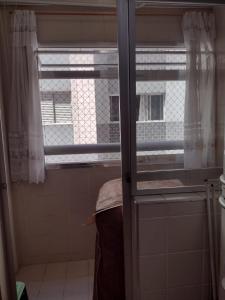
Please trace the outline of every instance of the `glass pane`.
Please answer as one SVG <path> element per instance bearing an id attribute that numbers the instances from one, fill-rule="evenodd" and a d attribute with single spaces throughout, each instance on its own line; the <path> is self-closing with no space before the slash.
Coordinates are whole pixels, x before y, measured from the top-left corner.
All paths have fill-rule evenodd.
<path id="1" fill-rule="evenodd" d="M 186 56 L 184 48 L 164 47 L 155 48 L 152 44 L 144 48 L 136 46 L 136 94 L 140 99 L 138 118 L 136 120 L 137 161 L 137 171 L 148 170 L 155 170 L 183 168 L 183 150 L 181 146 L 183 140 L 184 130 L 184 113 L 185 83 L 183 73 L 186 67 Z M 171 148 L 171 142 L 175 146 Z"/>
<path id="2" fill-rule="evenodd" d="M 42 119 L 44 138 L 44 143 L 46 146 L 69 145 L 87 145 L 110 144 L 116 144 L 118 151 L 114 149 L 110 155 L 110 151 L 106 153 L 82 154 L 54 156 L 46 158 L 48 162 L 84 162 L 120 159 L 119 147 L 120 137 L 119 102 L 118 73 L 118 53 L 116 48 L 49 48 L 41 48 L 39 52 L 40 71 L 42 75 L 40 81 Z"/>
<path id="3" fill-rule="evenodd" d="M 163 120 L 164 110 L 164 102 L 163 95 L 159 95 L 161 94 L 157 95 L 152 95 L 151 98 L 151 120 L 154 121 L 159 120 Z"/>
<path id="4" fill-rule="evenodd" d="M 110 96 L 110 120 L 111 122 L 118 121 L 119 121 L 119 96 Z"/>

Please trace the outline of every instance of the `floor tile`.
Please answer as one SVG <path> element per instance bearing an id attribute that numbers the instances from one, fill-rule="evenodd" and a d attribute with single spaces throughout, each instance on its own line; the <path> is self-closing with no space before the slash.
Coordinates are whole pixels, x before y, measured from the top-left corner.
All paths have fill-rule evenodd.
<path id="1" fill-rule="evenodd" d="M 29 300 L 92 300 L 93 287 L 94 260 L 87 260 L 85 261 L 76 261 L 61 263 L 53 263 L 45 265 L 36 265 L 28 266 L 21 268 L 17 275 L 17 280 L 24 281 L 26 284 Z"/>
<path id="2" fill-rule="evenodd" d="M 29 300 L 32 299 L 36 299 L 38 296 L 39 295 L 42 283 L 43 282 L 34 281 L 36 282 L 26 282 L 26 287 L 29 299 Z"/>

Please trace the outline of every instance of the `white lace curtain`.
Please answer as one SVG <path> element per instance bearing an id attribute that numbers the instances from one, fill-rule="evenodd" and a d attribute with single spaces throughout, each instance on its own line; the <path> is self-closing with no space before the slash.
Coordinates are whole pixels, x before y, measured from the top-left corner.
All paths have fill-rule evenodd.
<path id="1" fill-rule="evenodd" d="M 15 11 L 12 17 L 12 78 L 11 95 L 9 105 L 8 132 L 9 130 L 9 147 L 10 161 L 11 177 L 13 181 L 28 181 L 31 183 L 36 183 L 43 182 L 45 177 L 44 164 L 44 158 L 43 137 L 41 119 L 40 99 L 38 73 L 37 54 L 37 47 L 38 49 L 36 30 L 36 21 L 34 11 L 22 11 Z"/>
<path id="2" fill-rule="evenodd" d="M 215 95 L 214 91 L 215 85 L 215 56 L 214 51 L 215 29 L 215 24 L 214 15 L 203 12 L 187 12 L 183 18 L 183 30 L 185 45 L 188 52 L 187 57 L 187 67 L 186 90 L 185 104 L 184 125 L 184 168 L 202 168 L 214 166 L 215 162 Z"/>

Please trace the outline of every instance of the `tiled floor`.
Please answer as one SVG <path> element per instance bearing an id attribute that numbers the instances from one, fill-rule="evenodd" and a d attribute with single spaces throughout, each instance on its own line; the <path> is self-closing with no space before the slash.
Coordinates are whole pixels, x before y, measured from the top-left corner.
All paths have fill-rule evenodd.
<path id="1" fill-rule="evenodd" d="M 94 261 L 92 260 L 87 260 L 85 261 L 77 261 L 61 263 L 55 263 L 44 265 L 36 265 L 28 266 L 21 268 L 17 275 L 17 280 L 25 282 L 26 284 L 29 297 L 29 300 L 92 300 L 93 283 Z"/>

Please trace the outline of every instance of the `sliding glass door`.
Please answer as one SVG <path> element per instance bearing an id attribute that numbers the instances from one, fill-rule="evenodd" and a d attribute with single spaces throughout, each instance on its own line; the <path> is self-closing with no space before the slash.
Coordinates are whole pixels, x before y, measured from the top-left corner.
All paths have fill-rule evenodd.
<path id="1" fill-rule="evenodd" d="M 124 209 L 124 226 L 126 277 L 126 299 L 146 299 L 155 293 L 154 288 L 141 270 L 143 262 L 140 257 L 140 224 L 138 219 L 140 215 L 140 203 L 146 203 L 150 199 L 155 203 L 155 199 L 164 199 L 164 195 L 199 192 L 205 191 L 205 179 L 218 178 L 221 170 L 209 161 L 194 167 L 185 163 L 185 155 L 191 148 L 186 142 L 187 130 L 184 124 L 191 125 L 192 115 L 186 112 L 192 108 L 189 102 L 187 106 L 187 88 L 192 91 L 186 81 L 190 72 L 190 62 L 192 51 L 185 42 L 185 34 L 183 26 L 185 13 L 192 10 L 205 11 L 210 15 L 212 11 L 208 6 L 209 3 L 216 4 L 209 1 L 191 1 L 185 5 L 175 6 L 166 1 L 141 1 L 129 0 L 127 1 L 118 1 L 118 28 L 120 95 L 121 132 L 122 173 L 123 183 Z M 162 266 L 166 265 L 163 254 L 157 263 Z M 207 49 L 200 49 L 199 54 L 204 59 Z M 167 284 L 159 293 L 163 300 Z M 177 4 L 181 1 L 173 1 Z M 152 267 L 149 261 L 149 268 Z M 194 121 L 198 120 L 198 115 Z M 196 64 L 192 70 L 196 68 Z"/>

